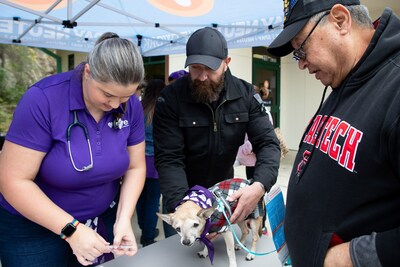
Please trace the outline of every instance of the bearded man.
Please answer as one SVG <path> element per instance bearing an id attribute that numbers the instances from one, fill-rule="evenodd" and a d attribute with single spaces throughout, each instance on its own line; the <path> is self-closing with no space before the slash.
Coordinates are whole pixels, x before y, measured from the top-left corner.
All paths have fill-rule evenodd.
<path id="1" fill-rule="evenodd" d="M 280 156 L 279 142 L 259 94 L 255 93 L 253 85 L 232 75 L 228 67 L 231 59 L 228 55 L 227 41 L 217 29 L 207 27 L 195 31 L 190 37 L 186 45 L 186 59 L 185 68 L 189 66 L 189 74 L 163 89 L 157 103 L 153 122 L 154 132 L 155 162 L 159 175 L 160 188 L 163 198 L 164 212 L 173 212 L 177 203 L 183 198 L 187 190 L 195 185 L 200 185 L 207 188 L 223 180 L 233 178 L 234 172 L 233 167 L 239 146 L 242 145 L 246 132 L 257 157 L 252 185 L 242 189 L 232 196 L 229 201 L 238 200 L 238 205 L 230 219 L 232 223 L 244 220 L 255 208 L 259 200 L 275 183 L 277 179 Z M 166 237 L 172 234 L 164 225 Z"/>

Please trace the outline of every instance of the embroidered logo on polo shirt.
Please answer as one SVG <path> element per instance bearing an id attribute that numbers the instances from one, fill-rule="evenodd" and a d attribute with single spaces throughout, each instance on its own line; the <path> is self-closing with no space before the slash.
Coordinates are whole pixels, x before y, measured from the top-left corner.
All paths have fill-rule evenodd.
<path id="1" fill-rule="evenodd" d="M 117 129 L 121 129 L 129 126 L 129 124 L 128 120 L 123 120 L 120 118 L 117 120 L 115 120 L 108 123 L 108 126 L 111 128 Z"/>

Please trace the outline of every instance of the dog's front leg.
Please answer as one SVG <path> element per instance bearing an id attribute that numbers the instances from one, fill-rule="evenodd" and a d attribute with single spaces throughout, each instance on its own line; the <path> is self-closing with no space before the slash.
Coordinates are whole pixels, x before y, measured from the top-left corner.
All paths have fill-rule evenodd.
<path id="1" fill-rule="evenodd" d="M 241 231 L 241 235 L 240 242 L 241 243 L 244 245 L 248 235 L 250 232 L 248 227 L 247 226 L 247 222 L 245 221 L 241 221 L 243 222 L 239 222 L 238 225 Z M 237 243 L 235 246 L 235 250 L 239 250 L 243 248 Z"/>
<path id="2" fill-rule="evenodd" d="M 228 258 L 229 258 L 229 267 L 237 267 L 236 257 L 234 247 L 234 240 L 233 235 L 231 231 L 227 231 L 223 233 L 222 234 L 222 235 L 224 238 L 226 246 Z"/>

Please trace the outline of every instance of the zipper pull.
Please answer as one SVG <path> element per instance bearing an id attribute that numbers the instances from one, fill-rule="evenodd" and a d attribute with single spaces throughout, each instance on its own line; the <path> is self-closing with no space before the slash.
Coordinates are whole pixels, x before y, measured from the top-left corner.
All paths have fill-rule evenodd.
<path id="1" fill-rule="evenodd" d="M 214 124 L 213 122 L 214 126 L 214 132 L 217 132 L 217 124 L 214 120 Z"/>

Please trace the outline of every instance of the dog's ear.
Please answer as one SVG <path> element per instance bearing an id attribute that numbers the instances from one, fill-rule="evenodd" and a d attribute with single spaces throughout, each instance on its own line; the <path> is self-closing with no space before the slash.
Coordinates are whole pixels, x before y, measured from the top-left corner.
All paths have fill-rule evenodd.
<path id="1" fill-rule="evenodd" d="M 208 218 L 214 213 L 215 209 L 214 207 L 212 207 L 205 209 L 201 209 L 197 214 L 198 217 L 206 219 Z"/>
<path id="2" fill-rule="evenodd" d="M 158 213 L 156 213 L 158 217 L 170 225 L 172 225 L 172 218 L 171 214 L 163 214 L 156 212 Z"/>

